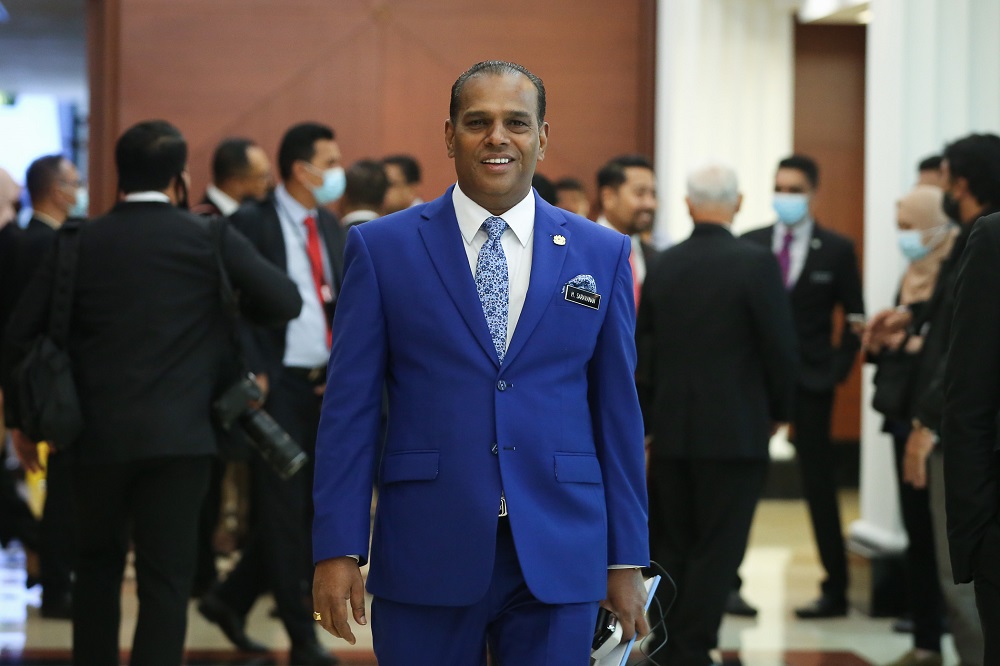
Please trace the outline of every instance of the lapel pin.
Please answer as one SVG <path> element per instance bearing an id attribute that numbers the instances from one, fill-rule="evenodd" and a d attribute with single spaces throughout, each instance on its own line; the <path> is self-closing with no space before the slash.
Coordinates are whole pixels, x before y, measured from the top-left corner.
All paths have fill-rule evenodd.
<path id="1" fill-rule="evenodd" d="M 552 239 L 553 243 L 558 246 L 564 246 L 567 242 L 565 237 L 562 235 L 555 235 Z"/>
<path id="2" fill-rule="evenodd" d="M 822 246 L 822 241 L 817 238 L 813 238 L 810 243 L 810 247 L 813 249 L 820 249 Z"/>

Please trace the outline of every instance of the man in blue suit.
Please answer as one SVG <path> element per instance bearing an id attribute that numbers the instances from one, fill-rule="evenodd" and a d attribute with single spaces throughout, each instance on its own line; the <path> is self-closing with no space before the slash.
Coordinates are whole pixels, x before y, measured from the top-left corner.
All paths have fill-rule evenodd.
<path id="1" fill-rule="evenodd" d="M 455 163 L 458 182 L 439 199 L 350 229 L 316 455 L 314 542 L 314 617 L 333 635 L 355 642 L 348 620 L 347 602 L 357 623 L 367 623 L 360 565 L 368 560 L 371 491 L 376 477 L 379 491 L 369 573 L 375 652 L 381 666 L 418 664 L 483 665 L 488 645 L 499 665 L 580 666 L 588 662 L 599 601 L 618 615 L 626 637 L 649 631 L 643 612 L 645 593 L 638 567 L 649 565 L 642 423 L 635 387 L 634 304 L 628 238 L 543 202 L 531 189 L 531 178 L 548 142 L 543 82 L 518 64 L 490 61 L 474 65 L 454 83 L 444 139 Z M 388 425 L 384 444 L 379 438 L 383 385 L 388 389 Z"/>

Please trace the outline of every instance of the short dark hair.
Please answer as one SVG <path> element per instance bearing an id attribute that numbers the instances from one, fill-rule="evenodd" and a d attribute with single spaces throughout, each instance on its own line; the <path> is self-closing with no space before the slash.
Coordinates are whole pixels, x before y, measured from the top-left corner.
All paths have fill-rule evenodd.
<path id="1" fill-rule="evenodd" d="M 537 94 L 537 118 L 540 125 L 544 121 L 546 109 L 545 89 L 542 80 L 521 65 L 505 61 L 488 60 L 477 63 L 464 72 L 455 82 L 452 87 L 449 112 L 451 121 L 454 125 L 457 119 L 460 103 L 460 96 L 466 82 L 471 78 L 478 75 L 492 75 L 497 76 L 521 74 L 528 78 L 536 88 Z"/>
<path id="2" fill-rule="evenodd" d="M 597 172 L 597 187 L 598 191 L 605 187 L 619 188 L 626 180 L 625 169 L 636 167 L 654 171 L 652 162 L 643 155 L 634 154 L 616 156 L 609 161 Z"/>
<path id="3" fill-rule="evenodd" d="M 934 171 L 939 170 L 943 159 L 941 155 L 933 155 L 925 158 L 920 161 L 918 167 L 918 171 Z"/>
<path id="4" fill-rule="evenodd" d="M 781 160 L 778 165 L 778 169 L 786 168 L 800 171 L 806 178 L 813 189 L 817 188 L 819 180 L 819 170 L 815 160 L 805 155 L 799 154 L 794 154 Z"/>
<path id="5" fill-rule="evenodd" d="M 573 177 L 565 177 L 558 180 L 554 183 L 554 187 L 557 192 L 562 191 L 574 191 L 585 192 L 585 187 L 581 181 Z"/>
<path id="6" fill-rule="evenodd" d="M 124 132 L 118 140 L 115 149 L 115 159 L 118 172 L 118 189 L 125 194 L 141 191 L 166 189 L 174 178 L 179 177 L 187 166 L 187 144 L 179 130 L 171 124 L 162 120 L 152 120 L 138 123 Z"/>
<path id="7" fill-rule="evenodd" d="M 415 184 L 421 182 L 421 169 L 416 159 L 409 155 L 403 154 L 398 154 L 385 157 L 382 164 L 391 164 L 399 167 L 405 179 L 407 184 Z"/>
<path id="8" fill-rule="evenodd" d="M 283 181 L 291 177 L 293 165 L 297 161 L 302 160 L 308 162 L 312 160 L 315 155 L 315 142 L 321 140 L 333 141 L 336 135 L 331 127 L 309 121 L 292 126 L 283 137 L 279 148 L 278 159 L 279 172 Z"/>
<path id="9" fill-rule="evenodd" d="M 1000 204 L 1000 137 L 993 134 L 971 134 L 947 145 L 944 150 L 943 157 L 948 160 L 949 171 L 952 178 L 963 177 L 967 180 L 970 193 L 981 203 L 991 207 Z"/>
<path id="10" fill-rule="evenodd" d="M 40 201 L 50 194 L 59 180 L 61 163 L 67 158 L 60 154 L 53 154 L 38 158 L 31 163 L 27 170 L 25 178 L 25 185 L 32 203 L 37 205 Z"/>
<path id="11" fill-rule="evenodd" d="M 240 137 L 226 138 L 218 145 L 213 155 L 212 164 L 212 178 L 214 183 L 222 183 L 233 178 L 246 175 L 249 171 L 250 166 L 247 151 L 256 144 L 249 139 Z"/>
<path id="12" fill-rule="evenodd" d="M 533 175 L 532 182 L 532 186 L 543 200 L 550 204 L 557 205 L 557 195 L 555 187 L 549 179 L 543 175 L 537 172 Z"/>
<path id="13" fill-rule="evenodd" d="M 346 172 L 346 187 L 344 196 L 350 203 L 368 205 L 376 209 L 382 205 L 389 186 L 388 180 L 382 163 L 371 159 L 364 159 L 356 162 L 349 167 Z"/>

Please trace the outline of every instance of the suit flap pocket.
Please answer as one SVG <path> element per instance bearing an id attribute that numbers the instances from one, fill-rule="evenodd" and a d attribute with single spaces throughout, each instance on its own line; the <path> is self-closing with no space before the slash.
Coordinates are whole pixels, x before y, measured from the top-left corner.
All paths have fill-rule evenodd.
<path id="1" fill-rule="evenodd" d="M 381 480 L 385 484 L 403 481 L 428 481 L 437 478 L 439 471 L 439 451 L 404 451 L 387 455 L 383 465 Z"/>
<path id="2" fill-rule="evenodd" d="M 592 454 L 555 454 L 555 476 L 558 481 L 563 482 L 591 483 L 598 484 L 602 482 L 601 468 L 596 456 Z"/>

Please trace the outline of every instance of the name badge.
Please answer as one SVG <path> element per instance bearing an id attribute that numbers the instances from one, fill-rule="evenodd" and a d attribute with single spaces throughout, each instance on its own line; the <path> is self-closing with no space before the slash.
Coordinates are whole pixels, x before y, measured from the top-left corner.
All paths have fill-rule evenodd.
<path id="1" fill-rule="evenodd" d="M 601 295 L 590 291 L 567 285 L 565 292 L 565 300 L 574 303 L 596 310 L 599 309 Z"/>

